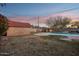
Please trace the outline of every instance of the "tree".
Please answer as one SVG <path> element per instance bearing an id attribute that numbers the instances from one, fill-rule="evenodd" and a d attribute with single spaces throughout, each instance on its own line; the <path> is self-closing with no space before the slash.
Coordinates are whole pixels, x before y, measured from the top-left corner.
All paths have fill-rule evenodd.
<path id="1" fill-rule="evenodd" d="M 8 28 L 8 21 L 7 17 L 4 16 L 0 14 L 0 37 L 4 34 L 5 34 Z"/>
<path id="2" fill-rule="evenodd" d="M 8 22 L 7 17 L 4 16 L 0 14 L 0 36 L 4 34 L 4 33 L 8 27 Z M 1 8 L 2 7 L 6 6 L 6 3 L 0 3 Z"/>
<path id="3" fill-rule="evenodd" d="M 79 27 L 79 22 L 77 21 L 72 24 L 73 28 L 75 25 L 78 29 Z"/>
<path id="4" fill-rule="evenodd" d="M 5 34 L 8 28 L 8 21 L 7 17 L 6 17 L 1 14 L 0 15 L 0 45 L 3 45 L 1 44 L 2 40 L 1 36 L 2 38 L 2 34 L 3 36 Z M 1 8 L 2 7 L 6 6 L 6 4 L 4 3 L 0 3 Z"/>
<path id="5" fill-rule="evenodd" d="M 47 25 L 51 28 L 52 28 L 56 29 L 61 30 L 67 27 L 65 26 L 68 24 L 69 24 L 71 19 L 67 17 L 57 16 L 58 17 L 49 18 L 47 21 Z"/>

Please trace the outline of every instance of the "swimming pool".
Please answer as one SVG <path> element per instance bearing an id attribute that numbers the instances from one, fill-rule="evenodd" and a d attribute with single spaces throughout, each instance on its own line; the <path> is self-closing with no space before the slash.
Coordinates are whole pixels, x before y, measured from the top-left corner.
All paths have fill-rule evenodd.
<path id="1" fill-rule="evenodd" d="M 61 40 L 65 40 L 72 41 L 72 39 L 75 40 L 79 40 L 79 34 L 77 33 L 78 34 L 70 33 L 58 33 L 60 32 L 56 33 L 52 33 L 54 32 L 50 33 L 49 32 L 47 33 L 38 33 L 33 35 L 42 36 L 48 36 L 52 35 L 55 36 L 64 36 L 66 37 L 61 39 Z"/>
<path id="2" fill-rule="evenodd" d="M 46 32 L 48 33 L 38 33 L 34 35 L 43 36 L 54 35 L 66 36 L 79 36 L 79 34 L 69 33 L 58 33 L 60 32 L 56 33 L 50 32 L 52 33 Z"/>

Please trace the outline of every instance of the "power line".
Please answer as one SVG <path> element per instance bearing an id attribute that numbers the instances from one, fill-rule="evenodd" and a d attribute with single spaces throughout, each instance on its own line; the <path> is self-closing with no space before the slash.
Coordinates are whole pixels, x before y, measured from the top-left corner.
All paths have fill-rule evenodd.
<path id="1" fill-rule="evenodd" d="M 66 10 L 60 11 L 53 13 L 54 14 L 62 13 L 72 11 L 79 9 L 79 7 L 76 7 L 76 8 L 64 9 Z M 4 12 L 8 13 L 5 9 L 0 12 L 3 12 L 6 13 Z M 17 15 L 15 14 L 17 17 L 18 15 L 17 13 Z"/>
<path id="2" fill-rule="evenodd" d="M 65 10 L 53 13 L 54 14 L 62 13 L 71 11 L 79 9 L 79 7 L 75 7 L 77 8 L 65 9 Z"/>

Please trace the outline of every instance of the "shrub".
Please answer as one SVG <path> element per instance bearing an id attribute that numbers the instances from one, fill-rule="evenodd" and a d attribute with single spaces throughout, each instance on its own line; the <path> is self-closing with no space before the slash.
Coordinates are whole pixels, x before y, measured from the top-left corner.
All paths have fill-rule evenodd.
<path id="1" fill-rule="evenodd" d="M 7 17 L 4 16 L 0 14 L 0 36 L 4 35 L 6 32 L 8 28 L 8 21 Z"/>

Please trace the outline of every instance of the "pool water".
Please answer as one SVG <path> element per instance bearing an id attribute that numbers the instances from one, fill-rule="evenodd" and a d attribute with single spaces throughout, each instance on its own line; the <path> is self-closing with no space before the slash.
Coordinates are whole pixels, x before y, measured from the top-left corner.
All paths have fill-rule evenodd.
<path id="1" fill-rule="evenodd" d="M 55 36 L 53 35 L 57 36 L 55 35 L 60 36 L 66 36 L 68 38 L 64 38 L 67 40 L 72 39 L 78 40 L 77 39 L 79 40 L 79 34 L 77 33 L 73 34 L 75 33 L 62 33 L 58 32 L 57 34 L 57 32 L 55 33 L 51 32 L 53 33 L 46 32 L 48 33 L 38 33 L 34 35 L 41 36 L 47 36 L 51 35 Z"/>
<path id="2" fill-rule="evenodd" d="M 79 34 L 75 34 L 69 33 L 58 33 L 60 32 L 56 33 L 52 33 L 54 32 L 50 33 L 49 32 L 47 33 L 38 33 L 34 35 L 45 36 L 52 35 L 56 35 L 65 36 L 79 36 Z"/>

